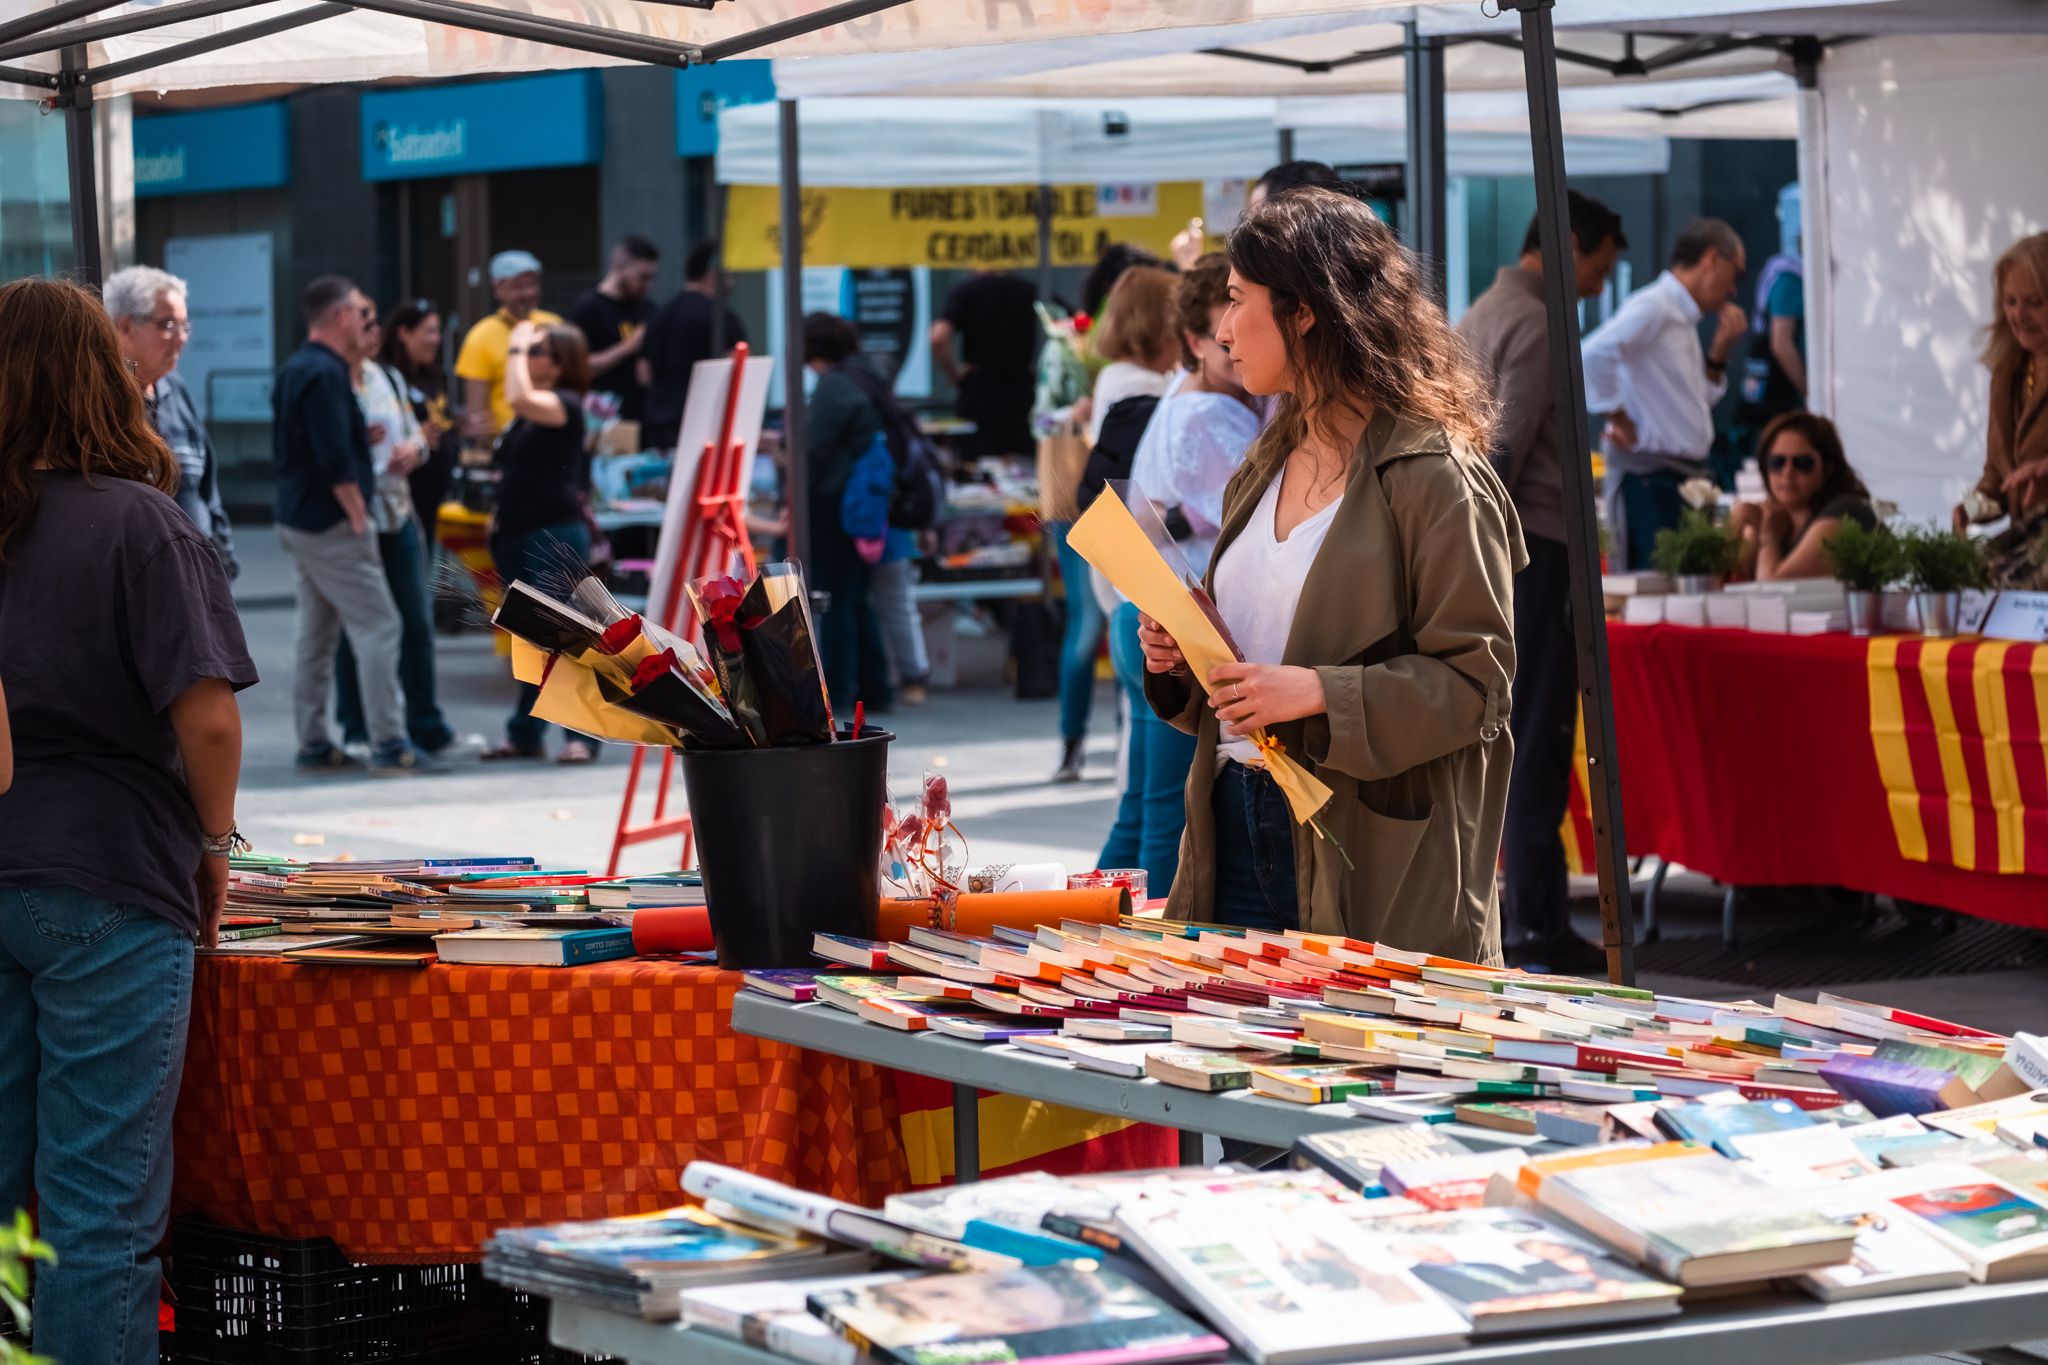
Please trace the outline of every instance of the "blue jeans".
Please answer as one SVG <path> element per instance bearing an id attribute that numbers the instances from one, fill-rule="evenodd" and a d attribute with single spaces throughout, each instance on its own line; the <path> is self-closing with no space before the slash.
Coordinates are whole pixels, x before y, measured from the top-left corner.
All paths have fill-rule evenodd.
<path id="1" fill-rule="evenodd" d="M 1138 612 L 1133 604 L 1120 604 L 1110 623 L 1111 659 L 1116 678 L 1128 701 L 1130 716 L 1125 784 L 1116 819 L 1098 861 L 1101 868 L 1143 867 L 1148 873 L 1149 895 L 1164 896 L 1173 883 L 1185 820 L 1185 789 L 1197 741 L 1155 716 L 1143 693 L 1144 663 L 1137 632 Z"/>
<path id="2" fill-rule="evenodd" d="M 445 748 L 455 737 L 437 704 L 435 638 L 425 555 L 417 522 L 409 519 L 399 531 L 378 535 L 380 557 L 402 625 L 398 672 L 405 704 L 407 737 L 415 747 L 431 752 Z M 368 738 L 353 653 L 345 632 L 337 649 L 336 674 L 337 714 L 346 742 L 365 743 Z"/>
<path id="3" fill-rule="evenodd" d="M 1285 796 L 1271 776 L 1233 761 L 1225 763 L 1215 782 L 1212 805 L 1215 828 L 1215 901 L 1211 917 L 1214 923 L 1278 932 L 1299 927 L 1299 910 L 1294 855 L 1294 825 Z"/>
<path id="4" fill-rule="evenodd" d="M 1060 722 L 1062 739 L 1077 740 L 1086 736 L 1096 679 L 1096 664 L 1107 622 L 1092 589 L 1092 571 L 1087 562 L 1067 545 L 1071 522 L 1047 522 L 1043 529 L 1056 547 L 1063 584 L 1066 614 L 1059 677 Z"/>
<path id="5" fill-rule="evenodd" d="M 161 1266 L 156 1250 L 165 1233 L 172 1186 L 172 1119 L 181 1082 L 191 1004 L 194 944 L 187 931 L 138 906 L 113 902 L 66 885 L 0 886 L 0 1207 L 8 1218 L 36 1192 L 41 1235 L 58 1257 L 37 1273 L 32 1326 L 37 1352 L 67 1362 L 142 1365 L 158 1360 L 157 1315 Z"/>
<path id="6" fill-rule="evenodd" d="M 528 532 L 500 533 L 491 538 L 491 552 L 502 581 L 508 584 L 522 578 L 530 583 L 545 584 L 563 576 L 574 566 L 586 564 L 591 547 L 588 530 L 580 520 Z M 506 725 L 507 742 L 519 750 L 537 752 L 543 748 L 548 724 L 532 717 L 532 708 L 540 693 L 537 685 L 520 683 L 514 710 Z"/>

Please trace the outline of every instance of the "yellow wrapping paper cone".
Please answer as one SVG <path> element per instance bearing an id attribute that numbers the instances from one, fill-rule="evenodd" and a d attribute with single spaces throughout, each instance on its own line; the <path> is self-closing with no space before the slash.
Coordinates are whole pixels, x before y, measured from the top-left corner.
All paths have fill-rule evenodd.
<path id="1" fill-rule="evenodd" d="M 586 735 L 651 746 L 676 747 L 680 740 L 669 728 L 605 702 L 597 676 L 590 668 L 559 655 L 543 681 L 532 712 L 535 717 Z"/>
<path id="2" fill-rule="evenodd" d="M 1137 607 L 1170 633 L 1197 679 L 1206 679 L 1214 668 L 1237 660 L 1231 647 L 1175 571 L 1163 557 L 1113 488 L 1105 488 L 1069 531 L 1068 544 Z M 1261 730 L 1251 736 L 1265 758 L 1266 766 L 1286 796 L 1297 824 L 1308 824 L 1331 798 L 1333 791 L 1297 763 Z"/>

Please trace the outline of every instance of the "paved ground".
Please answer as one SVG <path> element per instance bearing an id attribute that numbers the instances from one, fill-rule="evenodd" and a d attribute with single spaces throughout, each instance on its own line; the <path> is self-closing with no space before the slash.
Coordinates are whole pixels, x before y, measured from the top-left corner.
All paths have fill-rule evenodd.
<path id="1" fill-rule="evenodd" d="M 309 857 L 532 853 L 554 866 L 603 867 L 625 784 L 628 751 L 609 747 L 595 766 L 461 764 L 448 775 L 400 779 L 304 778 L 293 772 L 289 690 L 293 627 L 289 568 L 267 527 L 241 531 L 238 549 L 245 567 L 237 593 L 263 682 L 243 695 L 245 756 L 241 826 L 261 847 Z M 1019 701 L 997 687 L 935 693 L 929 706 L 890 715 L 885 724 L 899 736 L 891 758 L 892 792 L 907 797 L 927 770 L 943 772 L 952 784 L 956 816 L 976 862 L 1059 860 L 1075 870 L 1090 867 L 1114 815 L 1114 709 L 1108 685 L 1098 694 L 1086 782 L 1054 787 L 1043 780 L 1056 763 L 1056 705 Z M 1986 1028 L 2048 1032 L 2048 957 L 2001 948 L 2021 967 L 1927 976 L 1914 967 L 1917 940 L 1889 920 L 1866 930 L 1839 910 L 1817 909 L 1796 897 L 1760 893 L 1747 899 L 1742 914 L 1753 963 L 1704 952 L 1666 957 L 1715 963 L 1716 979 L 1644 972 L 1643 980 L 1657 988 L 1728 999 L 1771 994 L 1743 982 L 1784 979 L 1958 1019 Z M 510 705 L 512 684 L 486 633 L 443 637 L 439 657 L 443 705 L 456 729 L 497 738 Z M 1710 939 L 1718 926 L 1719 890 L 1681 873 L 1666 888 L 1665 931 L 1668 939 Z M 1878 981 L 1798 975 L 1800 954 L 1832 958 L 1841 947 L 1882 934 L 1893 964 Z M 672 867 L 678 850 L 666 843 L 628 850 L 627 871 Z M 1587 883 L 1581 931 L 1597 934 Z M 1931 962 L 1944 942 L 1930 937 L 1924 943 Z M 1773 934 L 1790 925 L 1801 935 Z"/>

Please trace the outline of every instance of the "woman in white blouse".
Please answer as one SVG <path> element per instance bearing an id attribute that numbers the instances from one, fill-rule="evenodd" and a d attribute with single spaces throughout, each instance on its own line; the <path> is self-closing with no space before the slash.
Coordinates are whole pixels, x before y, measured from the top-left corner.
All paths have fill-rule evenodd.
<path id="1" fill-rule="evenodd" d="M 1223 521 L 1223 492 L 1260 430 L 1259 419 L 1227 353 L 1215 340 L 1216 329 L 1228 302 L 1229 260 L 1220 252 L 1201 257 L 1178 279 L 1173 313 L 1182 362 L 1146 428 L 1132 463 L 1132 495 L 1149 503 L 1176 538 L 1178 548 L 1197 578 L 1204 574 Z M 1144 665 L 1135 606 L 1121 603 L 1110 624 L 1111 657 L 1119 681 L 1129 699 L 1131 719 L 1124 786 L 1116 823 L 1100 856 L 1099 867 L 1145 867 L 1149 885 L 1163 890 L 1173 883 L 1185 815 L 1184 792 L 1196 740 L 1158 718 L 1144 698 Z"/>
<path id="2" fill-rule="evenodd" d="M 1158 266 L 1135 265 L 1125 268 L 1111 287 L 1089 344 L 1094 356 L 1106 362 L 1085 401 L 1085 431 L 1092 455 L 1109 412 L 1127 399 L 1160 396 L 1180 356 L 1174 329 L 1172 303 L 1178 276 Z M 1085 739 L 1096 681 L 1096 664 L 1107 620 L 1117 604 L 1114 590 L 1065 544 L 1066 524 L 1046 527 L 1058 554 L 1068 614 L 1063 640 L 1060 679 L 1062 758 L 1052 782 L 1078 782 L 1082 777 Z"/>

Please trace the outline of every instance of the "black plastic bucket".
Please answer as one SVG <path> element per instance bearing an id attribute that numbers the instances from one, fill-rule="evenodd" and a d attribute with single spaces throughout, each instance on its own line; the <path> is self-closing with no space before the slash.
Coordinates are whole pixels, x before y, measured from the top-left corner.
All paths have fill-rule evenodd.
<path id="1" fill-rule="evenodd" d="M 868 729 L 860 739 L 825 744 L 725 750 L 682 750 L 680 760 L 719 966 L 729 969 L 815 966 L 809 951 L 816 932 L 870 937 L 879 904 L 879 864 L 886 797 L 889 732 Z"/>

